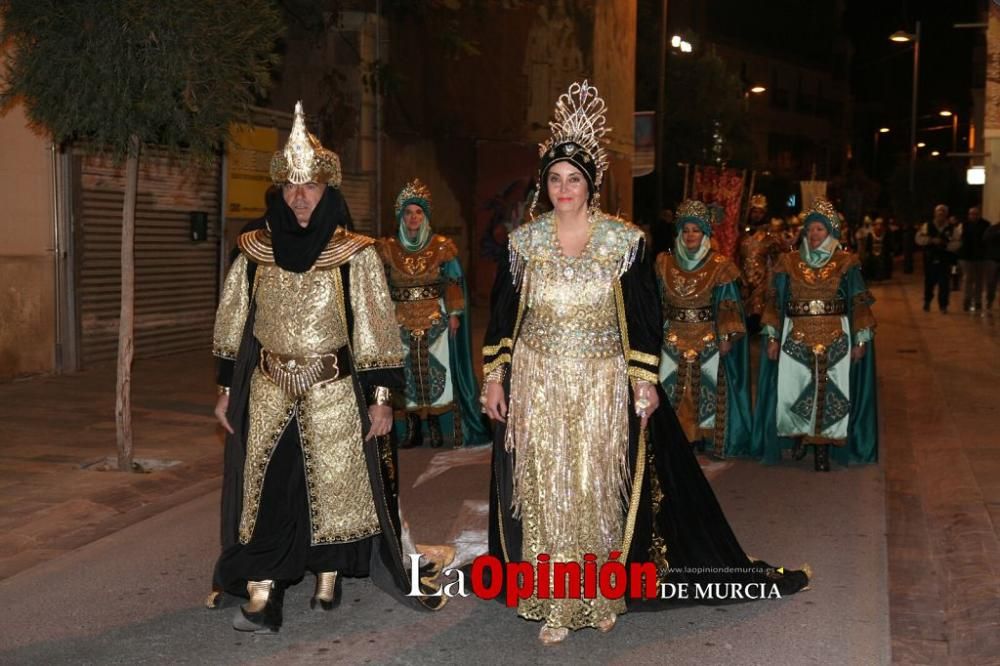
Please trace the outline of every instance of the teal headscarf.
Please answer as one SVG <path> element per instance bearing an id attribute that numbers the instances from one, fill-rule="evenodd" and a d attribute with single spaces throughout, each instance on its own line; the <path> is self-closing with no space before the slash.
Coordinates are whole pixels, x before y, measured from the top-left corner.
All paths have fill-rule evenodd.
<path id="1" fill-rule="evenodd" d="M 841 227 L 841 218 L 833 205 L 827 199 L 817 198 L 810 209 L 805 212 L 800 247 L 800 257 L 812 268 L 820 268 L 826 264 L 840 245 Z M 827 230 L 829 235 L 819 247 L 814 250 L 809 247 L 808 238 L 808 229 L 810 224 L 815 222 L 822 223 Z"/>
<path id="2" fill-rule="evenodd" d="M 397 236 L 400 243 L 407 252 L 416 252 L 422 250 L 427 246 L 431 237 L 431 195 L 429 189 L 418 179 L 414 179 L 401 190 L 396 199 L 395 209 L 398 228 Z M 417 205 L 424 211 L 424 220 L 415 236 L 411 236 L 404 220 L 406 207 L 412 204 Z"/>

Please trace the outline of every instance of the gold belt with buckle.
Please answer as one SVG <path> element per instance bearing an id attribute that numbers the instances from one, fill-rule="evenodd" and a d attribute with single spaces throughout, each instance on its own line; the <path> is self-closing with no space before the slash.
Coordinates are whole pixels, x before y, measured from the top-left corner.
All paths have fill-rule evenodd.
<path id="1" fill-rule="evenodd" d="M 350 370 L 347 347 L 345 346 L 334 352 L 314 355 L 298 356 L 280 354 L 262 349 L 260 353 L 260 368 L 264 374 L 289 395 L 298 398 L 310 388 L 316 385 L 349 376 Z"/>
<path id="2" fill-rule="evenodd" d="M 804 316 L 841 315 L 846 314 L 846 301 L 842 299 L 826 300 L 814 299 L 812 300 L 788 301 L 786 307 L 786 314 L 793 317 Z"/>
<path id="3" fill-rule="evenodd" d="M 395 287 L 390 289 L 390 296 L 393 301 L 402 302 L 437 299 L 441 297 L 442 290 L 439 284 L 432 284 L 430 285 L 403 287 Z"/>
<path id="4" fill-rule="evenodd" d="M 682 308 L 669 305 L 664 306 L 664 314 L 666 318 L 672 321 L 691 323 L 699 323 L 712 321 L 712 308 L 709 306 L 698 308 Z"/>

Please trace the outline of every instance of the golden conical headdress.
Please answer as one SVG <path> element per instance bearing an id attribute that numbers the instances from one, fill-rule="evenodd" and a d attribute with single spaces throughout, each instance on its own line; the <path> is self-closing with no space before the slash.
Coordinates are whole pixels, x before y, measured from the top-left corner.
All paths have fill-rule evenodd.
<path id="1" fill-rule="evenodd" d="M 539 146 L 539 155 L 543 161 L 542 172 L 555 161 L 568 160 L 578 164 L 592 178 L 595 192 L 599 189 L 608 164 L 608 156 L 604 145 L 608 140 L 604 138 L 612 129 L 606 125 L 606 103 L 599 95 L 598 89 L 585 81 L 572 83 L 567 91 L 558 98 L 554 112 L 554 118 L 549 124 L 553 135 Z"/>
<path id="2" fill-rule="evenodd" d="M 826 221 L 832 235 L 840 239 L 841 231 L 841 218 L 839 213 L 831 202 L 823 198 L 816 198 L 812 204 L 811 208 L 802 212 L 803 220 L 803 224 L 806 225 L 813 221 Z"/>
<path id="3" fill-rule="evenodd" d="M 313 182 L 339 187 L 342 181 L 342 172 L 339 158 L 334 152 L 323 147 L 317 137 L 307 131 L 301 100 L 295 106 L 293 124 L 284 149 L 274 153 L 270 166 L 270 174 L 273 182 L 277 184 L 284 183 L 302 184 Z"/>

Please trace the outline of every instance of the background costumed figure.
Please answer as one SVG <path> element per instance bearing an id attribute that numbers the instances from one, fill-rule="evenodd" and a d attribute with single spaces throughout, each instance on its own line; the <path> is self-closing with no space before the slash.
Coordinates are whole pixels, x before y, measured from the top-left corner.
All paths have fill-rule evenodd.
<path id="1" fill-rule="evenodd" d="M 870 307 L 875 300 L 865 286 L 858 258 L 840 248 L 841 218 L 830 202 L 820 199 L 804 215 L 804 231 L 799 251 L 782 255 L 773 273 L 762 321 L 763 343 L 754 418 L 753 454 L 772 464 L 780 460 L 783 449 L 792 448 L 797 459 L 805 454 L 805 446 L 814 445 L 816 471 L 830 471 L 830 447 L 838 464 L 876 462 L 878 453 L 877 407 L 873 337 L 876 323 Z"/>
<path id="2" fill-rule="evenodd" d="M 422 420 L 426 420 L 428 437 L 433 448 L 443 445 L 442 427 L 454 445 L 487 443 L 490 439 L 490 433 L 479 412 L 477 401 L 479 390 L 472 368 L 467 289 L 454 241 L 431 231 L 431 192 L 418 178 L 404 187 L 397 197 L 394 209 L 399 230 L 395 237 L 380 239 L 377 247 L 385 268 L 400 334 L 405 350 L 405 389 L 399 401 L 397 419 L 404 432 L 400 446 L 406 448 L 419 445 L 422 439 Z"/>
<path id="3" fill-rule="evenodd" d="M 740 294 L 740 272 L 733 262 L 711 248 L 712 216 L 703 202 L 685 201 L 679 208 L 675 223 L 678 230 L 674 254 L 662 253 L 656 258 L 656 272 L 664 316 L 663 337 L 659 368 L 659 380 L 684 429 L 685 434 L 690 442 L 712 442 L 712 453 L 718 457 L 750 454 L 752 429 L 750 402 L 750 371 L 746 328 Z"/>

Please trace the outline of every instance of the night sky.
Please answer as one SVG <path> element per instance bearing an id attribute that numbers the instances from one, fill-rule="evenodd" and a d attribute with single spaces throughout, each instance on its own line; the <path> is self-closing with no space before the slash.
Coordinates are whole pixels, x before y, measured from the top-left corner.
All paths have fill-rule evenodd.
<path id="1" fill-rule="evenodd" d="M 883 125 L 891 128 L 893 132 L 880 138 L 879 172 L 890 169 L 893 161 L 905 159 L 908 143 L 912 77 L 912 50 L 909 44 L 897 44 L 889 41 L 888 36 L 897 30 L 914 31 L 915 21 L 920 19 L 922 31 L 918 109 L 918 141 L 928 142 L 927 151 L 936 148 L 943 152 L 951 149 L 951 130 L 921 132 L 919 128 L 949 124 L 950 120 L 936 115 L 942 109 L 947 108 L 959 112 L 959 151 L 967 134 L 967 123 L 972 106 L 970 87 L 982 85 L 982 61 L 974 68 L 977 47 L 981 49 L 985 41 L 985 31 L 977 29 L 955 29 L 952 24 L 985 21 L 986 0 L 944 0 L 902 1 L 847 0 L 844 29 L 853 44 L 851 77 L 855 108 L 854 120 L 856 155 L 868 171 L 874 131 Z"/>

